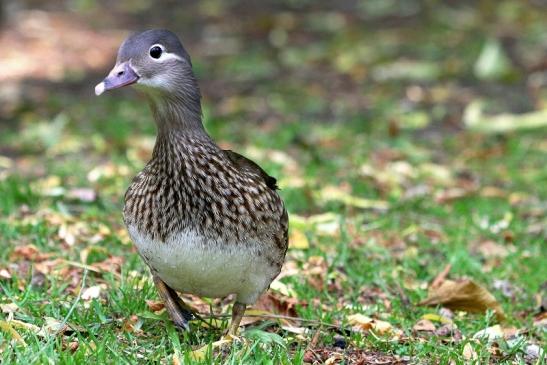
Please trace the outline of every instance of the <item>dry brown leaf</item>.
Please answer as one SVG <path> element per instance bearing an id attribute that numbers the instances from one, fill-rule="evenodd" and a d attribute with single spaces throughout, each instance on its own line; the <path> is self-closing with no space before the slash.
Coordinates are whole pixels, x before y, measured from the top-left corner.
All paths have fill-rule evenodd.
<path id="1" fill-rule="evenodd" d="M 157 312 L 161 310 L 165 307 L 164 303 L 161 301 L 150 300 L 146 300 L 146 303 L 150 311 L 155 312 Z"/>
<path id="2" fill-rule="evenodd" d="M 420 332 L 432 332 L 436 330 L 436 328 L 434 324 L 429 320 L 425 319 L 421 319 L 412 327 L 413 331 Z"/>
<path id="3" fill-rule="evenodd" d="M 102 272 L 109 272 L 115 274 L 119 274 L 121 269 L 121 267 L 124 261 L 123 257 L 119 256 L 113 256 L 108 258 L 103 261 L 94 263 L 90 265 L 92 267 L 97 270 L 99 270 Z"/>
<path id="4" fill-rule="evenodd" d="M 461 333 L 456 327 L 453 323 L 447 323 L 442 325 L 442 326 L 435 330 L 435 335 L 438 336 L 442 337 L 451 336 L 454 341 L 460 341 L 462 337 Z"/>
<path id="5" fill-rule="evenodd" d="M 426 299 L 419 303 L 419 305 L 434 306 L 441 305 L 453 310 L 460 310 L 470 312 L 484 312 L 489 309 L 494 310 L 498 319 L 504 319 L 504 314 L 502 308 L 493 295 L 487 290 L 469 279 L 463 279 L 458 281 L 448 280 L 444 281 L 436 288 L 431 287 Z"/>
<path id="6" fill-rule="evenodd" d="M 308 260 L 303 267 L 303 275 L 307 280 L 309 285 L 318 291 L 322 291 L 324 289 L 325 281 L 328 269 L 328 264 L 322 256 L 311 256 Z"/>
<path id="7" fill-rule="evenodd" d="M 52 256 L 51 254 L 47 253 L 42 253 L 35 245 L 29 244 L 31 245 L 20 246 L 16 247 L 12 254 L 10 256 L 10 261 L 16 261 L 22 259 L 34 262 L 41 261 L 45 260 Z"/>
<path id="8" fill-rule="evenodd" d="M 256 303 L 252 308 L 265 311 L 271 313 L 294 317 L 298 316 L 295 309 L 297 304 L 304 304 L 299 302 L 296 298 L 283 296 L 278 293 L 272 291 L 268 291 L 260 297 Z"/>
<path id="9" fill-rule="evenodd" d="M 142 334 L 141 325 L 142 327 L 142 320 L 139 319 L 137 315 L 132 315 L 124 320 L 122 327 L 125 332 L 138 334 L 136 335 Z"/>
<path id="10" fill-rule="evenodd" d="M 502 258 L 506 257 L 509 253 L 508 249 L 504 246 L 499 244 L 494 241 L 490 240 L 485 240 L 477 245 L 476 249 L 483 257 L 488 258 Z"/>

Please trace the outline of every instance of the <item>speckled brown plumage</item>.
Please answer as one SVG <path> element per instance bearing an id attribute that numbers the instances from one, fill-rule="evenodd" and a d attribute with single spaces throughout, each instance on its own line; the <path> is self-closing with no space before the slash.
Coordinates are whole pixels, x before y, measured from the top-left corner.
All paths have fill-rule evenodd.
<path id="1" fill-rule="evenodd" d="M 153 238 L 164 242 L 170 234 L 187 229 L 193 229 L 210 238 L 236 238 L 235 243 L 249 236 L 256 237 L 273 238 L 276 244 L 284 253 L 287 248 L 287 214 L 282 201 L 276 191 L 276 181 L 253 162 L 234 152 L 220 149 L 209 137 L 203 134 L 188 133 L 182 130 L 161 132 L 154 149 L 152 159 L 134 179 L 125 197 L 124 220 L 127 225 L 133 224 Z"/>

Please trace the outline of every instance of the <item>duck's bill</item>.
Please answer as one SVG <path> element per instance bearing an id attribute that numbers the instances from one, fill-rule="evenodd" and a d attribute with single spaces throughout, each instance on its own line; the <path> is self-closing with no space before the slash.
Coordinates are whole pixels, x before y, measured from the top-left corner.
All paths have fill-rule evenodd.
<path id="1" fill-rule="evenodd" d="M 95 87 L 95 93 L 97 96 L 102 94 L 103 92 L 123 87 L 129 85 L 133 84 L 138 81 L 139 77 L 130 65 L 129 62 L 125 62 L 114 67 L 114 68 L 104 80 Z"/>

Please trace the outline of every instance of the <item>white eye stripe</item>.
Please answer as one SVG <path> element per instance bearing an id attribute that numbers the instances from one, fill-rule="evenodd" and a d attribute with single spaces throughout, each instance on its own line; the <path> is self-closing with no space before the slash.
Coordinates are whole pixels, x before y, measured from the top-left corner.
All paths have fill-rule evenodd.
<path id="1" fill-rule="evenodd" d="M 181 57 L 173 53 L 169 53 L 164 51 L 160 57 L 160 58 L 157 59 L 157 61 L 162 62 L 175 59 L 180 61 L 184 61 L 185 60 Z"/>

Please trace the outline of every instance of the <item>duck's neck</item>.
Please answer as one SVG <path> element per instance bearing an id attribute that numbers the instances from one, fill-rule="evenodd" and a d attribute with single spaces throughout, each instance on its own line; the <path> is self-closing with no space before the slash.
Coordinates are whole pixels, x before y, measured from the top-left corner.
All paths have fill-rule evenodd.
<path id="1" fill-rule="evenodd" d="M 202 122 L 201 106 L 199 94 L 192 96 L 172 94 L 174 95 L 159 95 L 149 96 L 152 111 L 158 130 L 158 138 L 175 133 L 194 134 L 200 134 L 207 135 Z"/>
<path id="2" fill-rule="evenodd" d="M 192 141 L 201 144 L 214 145 L 214 143 L 207 133 L 203 125 L 202 120 L 201 107 L 199 90 L 196 88 L 197 92 L 189 95 L 185 94 L 153 94 L 147 93 L 147 97 L 150 103 L 158 133 L 153 153 L 153 159 L 170 159 L 169 155 L 183 153 L 191 146 L 184 146 Z"/>

